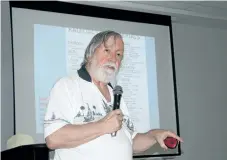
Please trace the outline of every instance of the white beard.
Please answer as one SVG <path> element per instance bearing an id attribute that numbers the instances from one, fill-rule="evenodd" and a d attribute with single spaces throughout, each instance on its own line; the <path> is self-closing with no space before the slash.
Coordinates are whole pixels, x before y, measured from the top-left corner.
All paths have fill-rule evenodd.
<path id="1" fill-rule="evenodd" d="M 118 71 L 117 70 L 117 65 L 112 62 L 108 62 L 104 64 L 101 66 L 99 66 L 97 61 L 95 57 L 93 57 L 90 67 L 90 71 L 93 77 L 98 81 L 105 83 L 115 83 L 116 77 Z M 107 67 L 108 66 L 110 66 L 114 68 L 114 70 Z"/>

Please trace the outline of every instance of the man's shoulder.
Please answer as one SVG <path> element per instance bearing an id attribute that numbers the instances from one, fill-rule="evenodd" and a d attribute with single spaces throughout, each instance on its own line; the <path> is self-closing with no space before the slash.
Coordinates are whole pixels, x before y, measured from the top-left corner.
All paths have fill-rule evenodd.
<path id="1" fill-rule="evenodd" d="M 78 77 L 79 79 L 78 75 L 66 75 L 68 76 L 64 76 L 57 79 L 54 85 L 54 87 L 65 87 L 69 88 L 73 86 L 77 86 L 78 84 Z"/>

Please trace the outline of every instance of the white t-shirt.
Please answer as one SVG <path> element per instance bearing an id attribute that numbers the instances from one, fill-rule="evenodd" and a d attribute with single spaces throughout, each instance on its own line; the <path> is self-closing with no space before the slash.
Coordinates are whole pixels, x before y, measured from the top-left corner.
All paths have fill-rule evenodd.
<path id="1" fill-rule="evenodd" d="M 44 134 L 45 138 L 57 130 L 64 126 L 68 124 L 85 124 L 91 122 L 97 121 L 105 116 L 112 110 L 113 98 L 112 88 L 109 85 L 108 88 L 111 94 L 111 101 L 109 104 L 93 82 L 92 84 L 91 78 L 88 73 L 83 66 L 78 72 L 78 74 L 72 77 L 65 77 L 60 79 L 54 86 L 51 91 L 48 105 L 47 110 L 44 121 Z M 129 117 L 128 110 L 122 97 L 120 107 L 124 115 L 123 126 L 117 133 L 116 137 L 111 137 L 111 134 L 106 134 L 95 139 L 91 141 L 81 145 L 74 148 L 66 149 L 59 149 L 55 150 L 54 160 L 132 160 L 133 151 L 132 150 L 132 140 L 136 135 L 133 124 Z"/>

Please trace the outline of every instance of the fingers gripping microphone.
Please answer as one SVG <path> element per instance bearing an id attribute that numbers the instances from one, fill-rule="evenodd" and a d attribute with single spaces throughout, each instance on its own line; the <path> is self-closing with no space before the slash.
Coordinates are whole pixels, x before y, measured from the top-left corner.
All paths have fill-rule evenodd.
<path id="1" fill-rule="evenodd" d="M 123 91 L 121 86 L 117 85 L 113 90 L 114 97 L 113 110 L 119 109 L 120 107 L 120 102 Z M 115 132 L 110 135 L 113 137 L 115 137 L 116 136 L 116 132 Z"/>

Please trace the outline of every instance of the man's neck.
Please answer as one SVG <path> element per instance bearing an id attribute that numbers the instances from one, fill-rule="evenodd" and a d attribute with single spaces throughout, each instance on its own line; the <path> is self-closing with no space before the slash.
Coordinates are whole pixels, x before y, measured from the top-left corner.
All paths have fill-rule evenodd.
<path id="1" fill-rule="evenodd" d="M 96 80 L 92 78 L 92 80 L 97 87 L 101 89 L 103 89 L 107 88 L 107 85 L 109 84 L 101 82 Z"/>
<path id="2" fill-rule="evenodd" d="M 108 83 L 104 83 L 95 79 L 93 75 L 92 75 L 90 71 L 89 66 L 85 66 L 86 69 L 90 76 L 92 81 L 97 87 L 102 94 L 105 98 L 107 102 L 111 102 L 111 98 L 110 93 L 108 87 Z"/>

